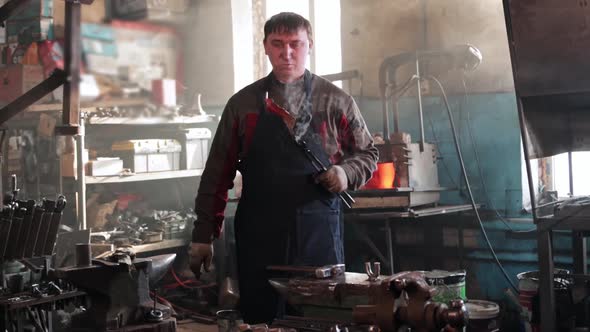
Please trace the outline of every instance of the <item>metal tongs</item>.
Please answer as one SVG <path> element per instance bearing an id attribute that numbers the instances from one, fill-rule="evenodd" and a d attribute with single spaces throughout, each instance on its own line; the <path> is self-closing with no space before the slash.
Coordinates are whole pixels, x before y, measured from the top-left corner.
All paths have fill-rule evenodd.
<path id="1" fill-rule="evenodd" d="M 293 128 L 295 124 L 295 118 L 286 110 L 275 103 L 272 99 L 268 98 L 268 92 L 265 99 L 265 105 L 270 112 L 279 116 L 284 122 L 292 135 L 293 131 Z M 294 141 L 298 147 L 300 147 L 306 156 L 310 161 L 318 173 L 326 172 L 328 169 L 318 157 L 309 149 L 305 140 L 294 138 Z M 344 191 L 340 193 L 336 193 L 337 195 L 347 208 L 351 208 L 355 201 L 348 192 Z"/>
<path id="2" fill-rule="evenodd" d="M 300 147 L 315 168 L 318 173 L 326 172 L 327 168 L 322 162 L 307 146 L 305 140 L 301 139 L 299 140 L 295 140 L 296 145 Z M 347 208 L 351 208 L 355 201 L 347 191 L 342 192 L 337 194 L 337 195 Z"/>

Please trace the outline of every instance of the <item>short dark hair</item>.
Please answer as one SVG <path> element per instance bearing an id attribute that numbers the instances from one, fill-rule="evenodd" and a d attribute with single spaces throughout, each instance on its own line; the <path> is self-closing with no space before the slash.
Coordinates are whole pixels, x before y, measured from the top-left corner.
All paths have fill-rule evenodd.
<path id="1" fill-rule="evenodd" d="M 271 33 L 294 33 L 303 27 L 307 32 L 308 38 L 312 39 L 312 30 L 311 23 L 301 15 L 291 12 L 281 12 L 281 13 L 274 15 L 268 20 L 266 22 L 264 26 L 264 42 L 267 38 Z"/>

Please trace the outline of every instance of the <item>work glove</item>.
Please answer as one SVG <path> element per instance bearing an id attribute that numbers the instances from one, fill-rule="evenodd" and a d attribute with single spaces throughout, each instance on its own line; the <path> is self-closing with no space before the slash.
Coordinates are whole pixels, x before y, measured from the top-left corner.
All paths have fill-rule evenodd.
<path id="1" fill-rule="evenodd" d="M 320 183 L 324 188 L 331 192 L 335 193 L 339 193 L 345 191 L 348 187 L 348 181 L 347 176 L 343 168 L 337 165 L 332 165 L 327 171 L 320 174 L 315 178 L 316 183 Z"/>
<path id="2" fill-rule="evenodd" d="M 190 246 L 189 253 L 189 263 L 190 267 L 196 278 L 196 279 L 200 279 L 201 271 L 202 266 L 205 272 L 209 272 L 211 263 L 213 256 L 213 245 L 205 243 L 197 243 L 193 242 Z"/>

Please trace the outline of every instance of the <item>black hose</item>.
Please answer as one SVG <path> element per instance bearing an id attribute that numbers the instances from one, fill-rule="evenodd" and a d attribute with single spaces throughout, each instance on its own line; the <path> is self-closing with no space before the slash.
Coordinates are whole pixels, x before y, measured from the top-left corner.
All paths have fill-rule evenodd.
<path id="1" fill-rule="evenodd" d="M 469 109 L 466 110 L 467 116 L 467 127 L 470 139 L 472 143 L 473 150 L 476 164 L 480 178 L 482 186 L 483 191 L 487 202 L 489 206 L 495 214 L 511 233 L 531 233 L 536 232 L 536 227 L 526 230 L 515 230 L 509 225 L 507 220 L 501 215 L 493 203 L 490 197 L 488 189 L 484 179 L 483 172 L 480 161 L 479 156 L 477 143 L 472 131 Z M 464 91 L 464 97 L 463 104 L 466 105 L 467 99 L 467 88 L 466 83 L 464 78 L 462 78 L 462 82 Z"/>
<path id="2" fill-rule="evenodd" d="M 441 92 L 448 115 L 455 145 L 462 173 L 471 204 L 473 208 L 482 233 L 495 262 L 512 288 L 518 293 L 518 290 L 499 260 L 492 246 L 482 221 L 471 189 L 460 147 L 450 106 L 443 86 L 437 78 L 433 76 L 428 76 L 427 79 L 434 81 L 438 86 Z"/>

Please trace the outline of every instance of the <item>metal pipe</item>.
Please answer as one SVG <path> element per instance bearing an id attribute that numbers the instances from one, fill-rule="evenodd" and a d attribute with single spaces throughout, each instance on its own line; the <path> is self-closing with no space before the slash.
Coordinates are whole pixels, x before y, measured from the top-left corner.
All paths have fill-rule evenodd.
<path id="1" fill-rule="evenodd" d="M 76 127 L 79 122 L 79 111 L 80 107 L 79 88 L 80 78 L 81 56 L 81 3 L 72 1 L 66 1 L 65 6 L 65 38 L 64 55 L 65 69 L 68 79 L 63 88 L 63 106 L 62 123 L 67 127 Z"/>
<path id="2" fill-rule="evenodd" d="M 420 64 L 419 60 L 418 53 L 416 53 L 416 59 L 415 59 L 417 80 L 417 93 L 419 116 L 419 123 L 420 139 L 419 144 L 420 152 L 424 151 L 425 136 L 424 131 L 423 106 L 422 101 L 421 87 L 421 83 Z"/>
<path id="3" fill-rule="evenodd" d="M 46 95 L 61 86 L 66 80 L 66 75 L 64 71 L 57 69 L 46 79 L 19 97 L 0 109 L 0 124 L 3 124 L 17 114 L 33 104 Z"/>
<path id="4" fill-rule="evenodd" d="M 84 167 L 85 168 L 84 162 L 85 138 L 84 114 L 81 112 L 80 117 L 78 135 L 76 135 L 76 162 L 77 168 L 76 172 L 77 180 L 77 207 L 76 205 L 78 225 L 80 230 L 83 230 L 87 228 L 86 217 L 86 187 Z"/>
<path id="5" fill-rule="evenodd" d="M 574 196 L 574 192 L 573 173 L 573 164 L 572 151 L 568 152 L 568 165 L 569 187 L 569 191 L 571 196 Z"/>

